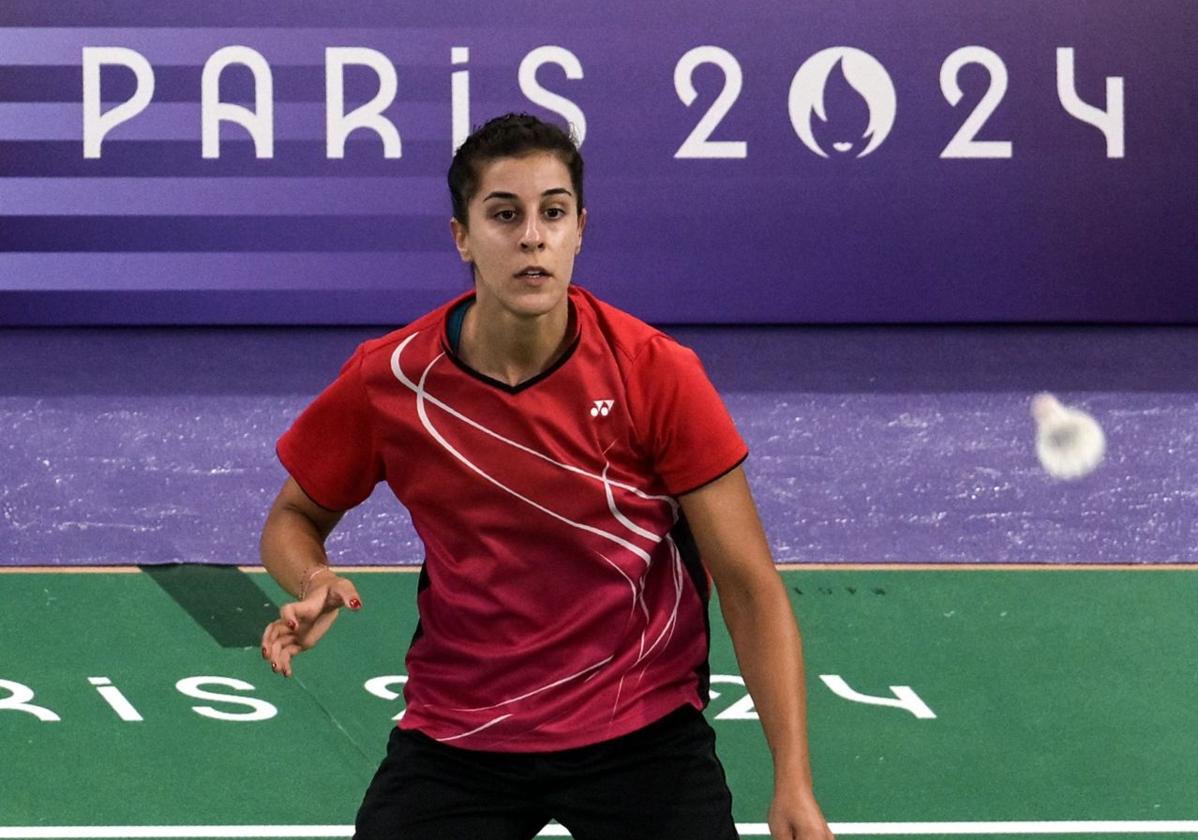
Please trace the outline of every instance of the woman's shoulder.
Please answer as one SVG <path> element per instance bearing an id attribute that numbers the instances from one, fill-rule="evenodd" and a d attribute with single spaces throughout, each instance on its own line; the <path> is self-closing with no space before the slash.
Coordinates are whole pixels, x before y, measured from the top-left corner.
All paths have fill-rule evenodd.
<path id="1" fill-rule="evenodd" d="M 594 329 L 613 349 L 619 356 L 630 361 L 638 360 L 647 353 L 656 356 L 663 354 L 667 356 L 686 349 L 662 330 L 649 324 L 632 314 L 601 299 L 587 289 L 572 284 L 571 296 L 580 314 L 591 321 Z"/>

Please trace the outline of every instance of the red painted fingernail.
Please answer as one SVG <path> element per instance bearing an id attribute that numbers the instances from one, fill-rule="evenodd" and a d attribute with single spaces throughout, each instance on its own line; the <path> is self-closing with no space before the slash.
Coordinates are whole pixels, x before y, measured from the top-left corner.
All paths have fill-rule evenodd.
<path id="1" fill-rule="evenodd" d="M 350 600 L 349 605 L 352 610 L 357 610 L 361 608 L 361 603 L 359 599 L 355 598 Z"/>
<path id="2" fill-rule="evenodd" d="M 294 621 L 289 621 L 288 623 L 288 627 L 292 630 L 294 631 L 297 627 L 297 623 Z"/>

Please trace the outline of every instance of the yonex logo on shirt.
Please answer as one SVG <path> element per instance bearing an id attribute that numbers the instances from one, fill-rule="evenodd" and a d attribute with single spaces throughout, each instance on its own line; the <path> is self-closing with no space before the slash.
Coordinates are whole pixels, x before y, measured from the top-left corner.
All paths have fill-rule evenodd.
<path id="1" fill-rule="evenodd" d="M 592 417 L 607 416 L 614 406 L 614 400 L 595 400 L 591 409 L 590 413 Z"/>

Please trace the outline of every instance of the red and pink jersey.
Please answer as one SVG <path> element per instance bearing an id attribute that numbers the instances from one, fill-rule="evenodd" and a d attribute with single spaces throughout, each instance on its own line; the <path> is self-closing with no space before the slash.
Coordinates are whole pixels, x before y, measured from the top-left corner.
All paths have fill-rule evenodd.
<path id="1" fill-rule="evenodd" d="M 514 388 L 483 376 L 458 361 L 447 341 L 447 316 L 465 295 L 392 334 L 361 344 L 334 382 L 308 407 L 278 442 L 282 464 L 315 502 L 337 511 L 362 503 L 382 480 L 407 508 L 426 549 L 418 597 L 420 621 L 408 653 L 403 727 L 463 748 L 505 751 L 551 751 L 587 745 L 637 730 L 686 703 L 702 709 L 707 703 L 707 581 L 676 498 L 736 468 L 748 452 L 694 352 L 574 285 L 568 292 L 578 332 L 566 353 L 546 372 Z"/>

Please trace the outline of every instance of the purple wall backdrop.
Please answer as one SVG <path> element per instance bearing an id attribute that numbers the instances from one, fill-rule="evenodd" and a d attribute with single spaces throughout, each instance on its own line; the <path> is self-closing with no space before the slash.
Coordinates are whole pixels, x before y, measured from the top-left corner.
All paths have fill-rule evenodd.
<path id="1" fill-rule="evenodd" d="M 1191 137 L 1198 120 L 1198 5 L 1190 0 L 1095 0 L 1086 4 L 975 0 L 642 3 L 632 0 L 566 5 L 342 0 L 280 5 L 242 0 L 127 2 L 5 0 L 0 9 L 0 323 L 370 323 L 406 321 L 464 287 L 468 279 L 450 246 L 443 175 L 453 147 L 453 73 L 468 72 L 470 122 L 509 110 L 551 111 L 531 101 L 517 79 L 522 60 L 537 47 L 560 46 L 580 64 L 581 78 L 550 62 L 536 72 L 539 85 L 572 103 L 585 117 L 591 223 L 576 278 L 610 300 L 656 322 L 1118 321 L 1198 323 L 1198 160 Z M 328 159 L 325 143 L 325 47 L 363 47 L 380 52 L 395 69 L 399 92 L 384 112 L 402 139 L 401 157 L 387 159 L 379 135 L 363 129 L 351 135 L 344 159 Z M 225 123 L 219 160 L 201 156 L 201 73 L 211 54 L 230 45 L 250 46 L 268 62 L 273 84 L 273 157 L 259 159 L 246 128 Z M 106 134 L 99 159 L 84 157 L 84 47 L 126 47 L 151 65 L 156 89 L 147 108 Z M 677 153 L 705 114 L 718 115 L 720 96 L 733 100 L 710 135 L 743 156 L 683 159 Z M 720 47 L 726 58 L 693 68 L 694 102 L 686 106 L 674 80 L 685 55 L 700 46 Z M 99 75 L 104 111 L 132 98 L 134 72 L 114 65 Z M 372 99 L 380 84 L 374 70 L 350 66 L 345 77 L 347 111 Z M 1077 98 L 1112 115 L 1104 132 L 1101 117 L 1062 103 L 1063 48 L 1072 48 Z M 223 74 L 222 98 L 249 105 L 255 92 L 249 69 L 233 66 Z M 1108 78 L 1121 79 L 1123 108 L 1109 108 Z M 454 65 L 452 49 L 463 47 L 469 60 Z"/>

